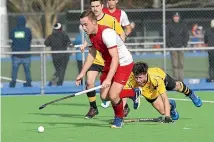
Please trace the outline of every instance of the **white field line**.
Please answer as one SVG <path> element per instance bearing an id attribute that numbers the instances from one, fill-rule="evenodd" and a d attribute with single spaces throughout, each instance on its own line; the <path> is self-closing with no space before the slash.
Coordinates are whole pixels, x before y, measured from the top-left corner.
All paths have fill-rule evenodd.
<path id="1" fill-rule="evenodd" d="M 168 98 L 171 99 L 179 101 L 192 101 L 190 99 L 186 99 L 174 98 Z M 214 103 L 214 101 L 206 100 L 202 100 L 203 103 Z"/>

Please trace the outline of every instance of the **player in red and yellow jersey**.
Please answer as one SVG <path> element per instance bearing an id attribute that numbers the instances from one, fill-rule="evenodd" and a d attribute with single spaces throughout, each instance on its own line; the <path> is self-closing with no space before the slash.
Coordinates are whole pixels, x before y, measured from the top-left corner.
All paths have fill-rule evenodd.
<path id="1" fill-rule="evenodd" d="M 121 98 L 127 97 L 128 93 L 132 98 L 135 93 L 140 93 L 144 96 L 147 101 L 151 103 L 154 108 L 161 114 L 165 116 L 166 120 L 167 121 L 165 122 L 170 121 L 171 117 L 174 120 L 178 120 L 179 116 L 176 110 L 176 104 L 174 100 L 169 100 L 167 94 L 167 90 L 174 90 L 178 92 L 182 93 L 191 99 L 195 106 L 200 107 L 202 104 L 201 99 L 190 89 L 182 82 L 178 81 L 176 81 L 161 69 L 156 67 L 152 68 L 148 68 L 148 64 L 141 62 L 139 62 L 134 64 L 133 71 L 129 78 L 126 85 L 124 89 L 120 95 Z M 139 102 L 138 100 L 134 105 L 134 109 L 138 109 L 140 100 Z M 135 89 L 130 89 L 130 88 L 134 88 Z"/>
<path id="2" fill-rule="evenodd" d="M 114 17 L 111 16 L 107 14 L 103 13 L 102 8 L 103 10 L 103 1 L 101 0 L 91 0 L 91 10 L 95 15 L 97 20 L 97 24 L 102 25 L 108 26 L 109 27 L 116 31 L 117 34 L 120 35 L 121 39 L 124 40 L 125 40 L 125 34 L 121 26 Z M 102 72 L 104 64 L 104 61 L 99 51 L 97 50 L 96 56 L 94 61 L 90 68 L 88 69 L 87 74 L 87 83 L 86 85 L 87 89 L 93 88 L 95 85 L 96 77 Z M 88 112 L 85 116 L 85 118 L 92 118 L 99 113 L 98 112 L 98 111 L 96 103 L 96 92 L 94 91 L 87 93 L 90 105 L 90 108 Z M 84 49 L 88 43 L 86 41 L 83 46 L 82 45 L 81 50 L 85 50 Z M 108 38 L 110 38 L 109 36 Z"/>

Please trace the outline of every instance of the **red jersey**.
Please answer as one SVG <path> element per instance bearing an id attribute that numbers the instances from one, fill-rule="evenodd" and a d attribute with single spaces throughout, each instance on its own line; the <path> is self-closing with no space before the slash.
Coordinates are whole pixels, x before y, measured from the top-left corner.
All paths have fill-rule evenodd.
<path id="1" fill-rule="evenodd" d="M 125 26 L 129 25 L 130 23 L 127 15 L 123 10 L 117 9 L 113 12 L 110 12 L 108 8 L 103 8 L 103 12 L 112 16 L 116 18 L 116 19 L 120 24 L 120 25 L 124 27 Z"/>
<path id="2" fill-rule="evenodd" d="M 100 25 L 98 23 L 98 30 L 96 34 L 93 34 L 89 35 L 89 37 L 90 41 L 87 41 L 89 47 L 93 47 L 101 53 L 105 63 L 105 67 L 106 65 L 110 66 L 111 62 L 112 59 L 110 54 L 109 53 L 108 49 L 113 48 L 118 48 L 119 62 L 120 65 L 123 66 L 127 65 L 133 62 L 132 56 L 130 52 L 129 52 L 121 38 L 119 36 L 114 30 L 106 26 Z"/>

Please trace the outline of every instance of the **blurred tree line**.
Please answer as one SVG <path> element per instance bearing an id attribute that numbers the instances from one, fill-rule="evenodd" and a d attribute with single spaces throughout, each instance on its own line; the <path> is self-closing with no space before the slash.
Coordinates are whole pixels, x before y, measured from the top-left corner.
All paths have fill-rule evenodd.
<path id="1" fill-rule="evenodd" d="M 28 21 L 28 26 L 31 27 L 34 37 L 37 38 L 47 37 L 52 31 L 52 26 L 57 20 L 57 13 L 63 12 L 67 10 L 68 9 L 76 10 L 80 10 L 81 4 L 81 0 L 7 0 L 7 8 L 9 13 L 23 13 L 26 17 Z M 191 8 L 199 7 L 197 8 L 208 7 L 213 7 L 214 5 L 214 0 L 165 0 L 166 2 L 166 8 Z M 118 4 L 120 8 L 134 8 L 132 9 L 139 8 L 161 8 L 162 6 L 162 0 L 119 0 L 119 4 Z M 90 4 L 90 0 L 84 0 L 84 9 L 85 9 L 89 8 Z"/>

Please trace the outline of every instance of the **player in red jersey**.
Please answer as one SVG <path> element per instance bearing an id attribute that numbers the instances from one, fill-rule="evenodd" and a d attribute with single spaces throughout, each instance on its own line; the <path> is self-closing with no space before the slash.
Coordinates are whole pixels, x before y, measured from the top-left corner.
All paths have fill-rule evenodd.
<path id="1" fill-rule="evenodd" d="M 103 12 L 112 16 L 116 18 L 119 23 L 121 24 L 121 26 L 125 28 L 125 33 L 127 37 L 132 31 L 132 28 L 129 20 L 127 15 L 125 11 L 122 10 L 117 8 L 117 6 L 118 0 L 107 0 L 107 2 L 108 8 L 103 8 Z"/>
<path id="2" fill-rule="evenodd" d="M 111 127 L 114 128 L 121 128 L 123 124 L 123 102 L 120 97 L 120 94 L 130 75 L 132 71 L 133 63 L 133 59 L 131 53 L 129 52 L 121 38 L 116 33 L 114 30 L 106 26 L 98 25 L 96 17 L 91 10 L 87 10 L 82 13 L 80 17 L 80 22 L 84 30 L 88 36 L 87 43 L 90 48 L 89 53 L 82 69 L 80 73 L 76 79 L 76 85 L 79 85 L 81 82 L 81 80 L 85 75 L 87 71 L 92 64 L 96 56 L 96 49 L 101 53 L 104 60 L 104 66 L 102 74 L 100 77 L 100 79 L 102 86 L 100 93 L 101 100 L 111 101 L 114 110 L 115 116 L 113 123 Z M 138 100 L 139 95 L 135 95 L 132 99 L 134 101 Z"/>
<path id="3" fill-rule="evenodd" d="M 125 11 L 122 10 L 117 8 L 117 6 L 118 0 L 107 0 L 107 2 L 108 8 L 103 8 L 103 12 L 112 16 L 116 18 L 116 19 L 124 29 L 126 37 L 132 32 L 132 28 L 129 20 L 127 15 Z M 127 117 L 130 110 L 128 105 L 127 103 L 127 99 L 125 98 L 123 99 L 124 111 L 124 116 Z M 107 102 L 105 101 L 101 103 L 101 105 L 103 108 L 107 108 L 110 104 L 110 102 Z"/>

